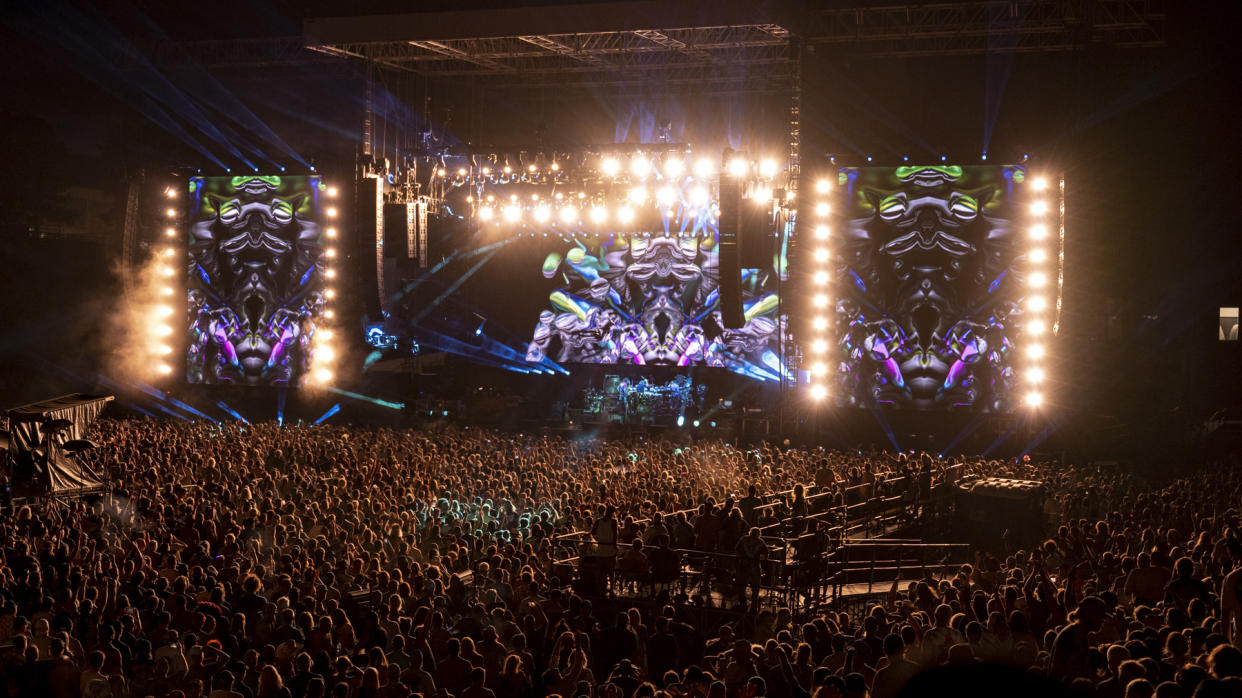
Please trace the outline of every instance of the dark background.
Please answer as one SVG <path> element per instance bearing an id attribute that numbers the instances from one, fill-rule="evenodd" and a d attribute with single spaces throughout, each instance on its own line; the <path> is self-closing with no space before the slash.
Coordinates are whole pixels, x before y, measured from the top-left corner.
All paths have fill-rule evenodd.
<path id="1" fill-rule="evenodd" d="M 949 153 L 950 160 L 969 165 L 986 145 L 994 160 L 1030 152 L 1033 165 L 1046 165 L 1066 175 L 1069 217 L 1063 338 L 1049 364 L 1057 381 L 1056 412 L 1107 416 L 1125 424 L 1136 439 L 1174 418 L 1194 423 L 1220 409 L 1240 406 L 1242 344 L 1216 342 L 1217 307 L 1242 303 L 1239 167 L 1237 2 L 1169 2 L 1166 48 L 1114 50 L 1092 48 L 1068 53 L 864 60 L 822 49 L 807 62 L 802 125 L 804 143 L 827 152 L 891 159 Z M 143 171 L 152 179 L 176 167 L 201 166 L 204 158 L 137 97 L 144 92 L 211 84 L 197 99 L 208 115 L 236 112 L 220 94 L 232 95 L 294 150 L 330 175 L 351 176 L 361 122 L 362 82 L 356 66 L 178 73 L 161 84 L 157 74 L 129 75 L 115 68 L 108 47 L 127 43 L 138 48 L 159 39 L 187 40 L 296 35 L 304 17 L 410 9 L 407 3 L 350 3 L 225 0 L 208 6 L 148 1 L 95 5 L 55 1 L 7 4 L 0 34 L 0 143 L 0 267 L 5 275 L 0 310 L 0 396 L 10 405 L 80 385 L 101 366 L 100 357 L 126 347 L 100 330 L 100 322 L 118 302 L 117 265 L 128 181 Z M 597 90 L 536 90 L 472 112 L 465 88 L 403 79 L 385 82 L 378 103 L 392 120 L 383 123 L 386 148 L 414 136 L 398 122 L 423 127 L 423 96 L 433 95 L 427 122 L 439 135 L 478 142 L 527 142 L 540 123 L 576 142 L 611 142 L 633 103 Z M 725 109 L 711 104 L 687 106 L 686 121 L 696 125 L 718 113 L 741 114 L 742 132 L 764 144 L 780 141 L 764 126 L 781 115 L 782 104 L 735 98 Z M 427 2 L 424 10 L 508 5 L 512 3 Z M 172 121 L 205 142 L 192 119 L 174 113 Z M 272 158 L 292 164 L 293 158 L 264 143 Z"/>

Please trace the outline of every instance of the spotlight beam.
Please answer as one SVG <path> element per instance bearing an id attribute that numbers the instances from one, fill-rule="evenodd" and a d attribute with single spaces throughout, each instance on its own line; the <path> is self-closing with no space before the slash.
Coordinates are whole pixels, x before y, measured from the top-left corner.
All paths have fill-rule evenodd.
<path id="1" fill-rule="evenodd" d="M 312 426 L 318 425 L 322 423 L 339 412 L 341 408 L 341 403 L 335 403 L 322 415 L 312 423 Z"/>
<path id="2" fill-rule="evenodd" d="M 338 388 L 328 385 L 325 389 L 331 392 L 357 400 L 367 402 L 391 409 L 399 410 L 406 406 L 402 403 L 396 403 L 372 397 L 367 396 L 354 392 Z"/>

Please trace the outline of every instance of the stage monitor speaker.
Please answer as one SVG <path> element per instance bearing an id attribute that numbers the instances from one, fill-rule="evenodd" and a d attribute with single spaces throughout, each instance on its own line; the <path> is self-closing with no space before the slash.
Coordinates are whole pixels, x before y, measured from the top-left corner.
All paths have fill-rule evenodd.
<path id="1" fill-rule="evenodd" d="M 383 209 L 384 258 L 403 260 L 412 259 L 414 255 L 413 242 L 408 214 L 409 210 L 405 203 L 385 203 Z"/>
<path id="2" fill-rule="evenodd" d="M 740 267 L 744 269 L 761 269 L 770 267 L 772 263 L 773 247 L 776 239 L 774 235 L 775 223 L 770 205 L 760 205 L 752 201 L 743 201 L 740 230 L 738 236 Z"/>
<path id="3" fill-rule="evenodd" d="M 720 215 L 718 231 L 719 247 L 719 286 L 720 306 L 724 327 L 728 329 L 741 329 L 745 323 L 742 308 L 740 278 L 740 253 L 738 240 L 742 221 L 742 211 L 741 184 L 738 178 L 723 172 L 720 178 Z"/>
<path id="4" fill-rule="evenodd" d="M 383 248 L 382 221 L 383 194 L 380 180 L 374 177 L 361 177 L 357 183 L 354 234 L 352 244 L 354 252 L 353 257 L 357 264 L 355 272 L 362 298 L 364 311 L 369 318 L 381 318 L 382 307 L 380 293 L 382 282 L 382 252 Z"/>

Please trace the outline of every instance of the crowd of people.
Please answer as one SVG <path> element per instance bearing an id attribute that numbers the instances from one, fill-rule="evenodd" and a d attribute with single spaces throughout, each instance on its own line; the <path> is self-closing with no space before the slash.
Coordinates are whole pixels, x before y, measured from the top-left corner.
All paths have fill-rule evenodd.
<path id="1" fill-rule="evenodd" d="M 1096 698 L 1209 698 L 1242 695 L 1242 544 L 1239 540 L 1242 474 L 1222 467 L 1202 467 L 1179 479 L 1149 482 L 1124 472 L 1056 464 L 780 447 L 739 448 L 718 440 L 687 444 L 570 439 L 466 429 L 442 431 L 102 420 L 91 435 L 101 446 L 89 458 L 114 486 L 107 496 L 21 506 L 0 516 L 0 672 L 9 695 L 258 698 L 431 696 L 444 697 L 720 698 L 745 697 L 892 698 L 937 671 L 1005 667 L 1019 677 L 1042 677 L 1061 691 Z M 736 553 L 739 579 L 752 574 L 746 561 L 763 557 L 754 530 L 809 515 L 810 501 L 840 502 L 846 490 L 900 481 L 924 499 L 966 476 L 1014 477 L 1047 482 L 1049 535 L 1039 545 L 981 550 L 975 563 L 948 571 L 928 570 L 860 611 L 826 604 L 809 611 L 701 608 L 680 599 L 643 600 L 584 591 L 561 560 L 568 534 L 588 535 L 590 550 L 618 557 L 673 547 Z"/>

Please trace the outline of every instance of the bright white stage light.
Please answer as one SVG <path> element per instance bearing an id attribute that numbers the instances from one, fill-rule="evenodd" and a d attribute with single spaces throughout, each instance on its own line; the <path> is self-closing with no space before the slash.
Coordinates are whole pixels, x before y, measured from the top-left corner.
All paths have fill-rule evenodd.
<path id="1" fill-rule="evenodd" d="M 506 164 L 503 168 L 503 173 L 506 174 L 511 174 L 512 172 L 512 167 Z"/>
<path id="2" fill-rule="evenodd" d="M 520 220 L 521 216 L 521 209 L 517 206 L 507 206 L 504 210 L 504 217 L 507 222 L 516 222 Z"/>
<path id="3" fill-rule="evenodd" d="M 656 193 L 656 201 L 661 207 L 669 206 L 676 202 L 677 194 L 675 190 L 671 187 L 666 186 L 659 189 Z"/>
<path id="4" fill-rule="evenodd" d="M 166 211 L 166 216 L 170 218 L 174 218 L 177 214 L 176 210 L 172 208 L 168 208 Z"/>
<path id="5" fill-rule="evenodd" d="M 1026 378 L 1028 382 L 1035 384 L 1041 383 L 1045 378 L 1045 373 L 1044 369 L 1036 367 L 1028 370 L 1026 373 Z"/>
<path id="6" fill-rule="evenodd" d="M 174 289 L 168 286 L 160 287 L 160 295 L 170 296 L 174 294 Z"/>
<path id="7" fill-rule="evenodd" d="M 632 222 L 635 216 L 634 211 L 630 206 L 622 206 L 618 212 L 618 218 L 621 224 L 628 224 Z"/>
<path id="8" fill-rule="evenodd" d="M 815 330 L 821 331 L 826 330 L 828 325 L 828 320 L 824 317 L 821 316 L 814 318 L 813 323 L 812 323 Z"/>
<path id="9" fill-rule="evenodd" d="M 810 370 L 813 376 L 820 377 L 826 374 L 827 370 L 827 365 L 823 362 L 816 362 L 812 364 L 812 365 Z"/>
<path id="10" fill-rule="evenodd" d="M 1045 350 L 1043 346 L 1039 344 L 1033 344 L 1027 347 L 1027 353 L 1030 358 L 1035 359 L 1041 359 L 1045 354 Z"/>
<path id="11" fill-rule="evenodd" d="M 713 174 L 714 170 L 713 163 L 709 160 L 704 158 L 697 161 L 694 168 L 694 173 L 697 178 L 704 179 L 708 178 Z"/>
<path id="12" fill-rule="evenodd" d="M 335 248 L 328 247 L 325 251 L 325 255 L 329 258 L 335 258 L 337 253 Z"/>
<path id="13" fill-rule="evenodd" d="M 773 197 L 773 194 L 771 190 L 765 187 L 761 187 L 755 190 L 753 198 L 757 204 L 763 204 L 770 203 Z"/>
<path id="14" fill-rule="evenodd" d="M 330 362 L 336 358 L 335 350 L 330 346 L 323 345 L 316 347 L 315 356 L 316 359 L 321 361 Z"/>
<path id="15" fill-rule="evenodd" d="M 689 197 L 691 204 L 700 207 L 707 205 L 709 202 L 709 194 L 706 188 L 702 187 L 696 187 L 691 190 Z"/>
<path id="16" fill-rule="evenodd" d="M 1031 212 L 1036 215 L 1042 215 L 1048 212 L 1048 205 L 1046 201 L 1039 200 L 1032 203 L 1031 206 Z"/>
<path id="17" fill-rule="evenodd" d="M 821 179 L 816 182 L 816 191 L 819 193 L 827 193 L 830 189 L 832 185 L 831 181 L 828 179 Z"/>
<path id="18" fill-rule="evenodd" d="M 767 178 L 773 177 L 777 171 L 777 163 L 771 159 L 765 159 L 760 163 L 759 170 L 761 176 Z"/>
<path id="19" fill-rule="evenodd" d="M 830 207 L 828 203 L 824 202 L 820 202 L 816 204 L 815 210 L 816 214 L 820 216 L 824 216 L 828 215 L 830 211 Z"/>
<path id="20" fill-rule="evenodd" d="M 674 157 L 669 157 L 664 163 L 663 171 L 666 176 L 672 178 L 681 176 L 684 172 L 685 168 L 685 164 L 680 158 Z"/>
<path id="21" fill-rule="evenodd" d="M 317 331 L 322 340 L 329 340 L 333 339 L 334 335 L 333 331 L 328 328 L 324 328 Z"/>
<path id="22" fill-rule="evenodd" d="M 437 176 L 442 178 L 446 176 L 448 171 L 444 168 L 439 168 L 436 172 Z"/>
<path id="23" fill-rule="evenodd" d="M 155 352 L 159 355 L 167 355 L 171 354 L 173 350 L 171 346 L 165 344 L 161 344 L 156 346 Z"/>
<path id="24" fill-rule="evenodd" d="M 331 371 L 324 368 L 322 368 L 315 371 L 315 378 L 318 383 L 325 384 L 332 380 L 333 375 Z"/>
<path id="25" fill-rule="evenodd" d="M 1045 250 L 1041 248 L 1034 248 L 1028 255 L 1029 260 L 1036 263 L 1041 263 L 1047 260 L 1047 254 Z"/>
<path id="26" fill-rule="evenodd" d="M 816 339 L 811 343 L 812 352 L 816 354 L 824 354 L 828 348 L 828 344 L 826 340 L 822 339 Z"/>
<path id="27" fill-rule="evenodd" d="M 1042 288 L 1047 282 L 1047 275 L 1042 272 L 1034 272 L 1028 278 L 1028 284 L 1034 288 Z"/>
<path id="28" fill-rule="evenodd" d="M 1042 191 L 1047 188 L 1049 183 L 1047 177 L 1036 177 L 1032 182 L 1032 187 L 1037 191 Z"/>
<path id="29" fill-rule="evenodd" d="M 529 173 L 534 173 L 538 170 L 536 165 L 532 163 L 533 164 L 529 164 L 527 169 Z"/>
<path id="30" fill-rule="evenodd" d="M 168 375 L 172 373 L 172 369 L 168 364 L 160 363 L 157 368 L 158 373 L 162 375 Z"/>
<path id="31" fill-rule="evenodd" d="M 1041 394 L 1037 392 L 1030 392 L 1025 397 L 1025 402 L 1028 407 L 1039 407 L 1042 403 L 1043 399 Z"/>
<path id="32" fill-rule="evenodd" d="M 494 215 L 494 209 L 491 207 L 484 207 L 479 210 L 478 214 L 481 221 L 489 221 L 493 219 Z"/>
<path id="33" fill-rule="evenodd" d="M 812 277 L 815 284 L 818 285 L 826 285 L 829 280 L 829 275 L 827 271 L 821 270 L 815 272 Z"/>
<path id="34" fill-rule="evenodd" d="M 161 337 L 165 337 L 169 336 L 174 332 L 171 326 L 164 324 L 159 324 L 154 327 L 154 334 Z"/>
<path id="35" fill-rule="evenodd" d="M 556 162 L 552 162 L 550 166 L 550 170 L 554 172 L 555 172 L 559 171 L 560 167 L 558 163 Z"/>
<path id="36" fill-rule="evenodd" d="M 329 238 L 334 238 L 337 236 L 337 232 L 335 228 L 330 227 L 326 229 L 326 233 Z"/>
<path id="37" fill-rule="evenodd" d="M 165 193 L 167 197 L 171 199 L 176 198 L 177 194 L 176 187 L 171 186 L 165 189 Z"/>
<path id="38" fill-rule="evenodd" d="M 164 305 L 156 306 L 156 313 L 157 317 L 164 318 L 170 317 L 173 314 L 174 310 L 171 306 Z"/>
<path id="39" fill-rule="evenodd" d="M 812 385 L 811 392 L 811 396 L 816 400 L 821 400 L 827 397 L 827 390 L 825 386 L 821 384 Z"/>
<path id="40" fill-rule="evenodd" d="M 325 298 L 330 300 L 335 298 L 336 294 L 335 290 L 331 288 L 327 288 L 324 293 Z"/>
<path id="41" fill-rule="evenodd" d="M 540 223 L 545 223 L 550 219 L 551 213 L 547 205 L 541 205 L 535 208 L 534 214 L 535 220 Z"/>
<path id="42" fill-rule="evenodd" d="M 177 233 L 176 229 L 171 227 L 166 229 L 165 234 L 169 237 L 176 237 Z"/>
<path id="43" fill-rule="evenodd" d="M 336 207 L 330 207 L 326 209 L 326 213 L 328 217 L 335 217 L 338 213 Z"/>
<path id="44" fill-rule="evenodd" d="M 1046 325 L 1043 320 L 1037 319 L 1032 319 L 1026 323 L 1025 327 L 1026 333 L 1032 336 L 1040 336 L 1046 332 Z"/>
<path id="45" fill-rule="evenodd" d="M 332 319 L 336 316 L 334 310 L 330 309 L 324 310 L 324 314 L 327 319 Z"/>
<path id="46" fill-rule="evenodd" d="M 637 177 L 644 178 L 650 173 L 651 167 L 651 162 L 644 157 L 640 156 L 634 159 L 631 164 L 631 172 Z"/>
<path id="47" fill-rule="evenodd" d="M 646 201 L 647 197 L 647 192 L 645 187 L 638 186 L 631 189 L 628 194 L 629 200 L 636 204 L 640 205 Z"/>
<path id="48" fill-rule="evenodd" d="M 158 270 L 160 274 L 166 277 L 170 277 L 175 274 L 175 270 L 171 267 L 164 265 L 159 265 Z"/>
<path id="49" fill-rule="evenodd" d="M 1045 310 L 1047 306 L 1047 300 L 1041 296 L 1031 296 L 1026 301 L 1026 306 L 1028 310 L 1037 312 Z"/>
<path id="50" fill-rule="evenodd" d="M 813 306 L 817 308 L 826 308 L 829 304 L 829 297 L 825 294 L 820 293 L 813 296 L 812 301 Z"/>
<path id="51" fill-rule="evenodd" d="M 578 220 L 578 211 L 576 207 L 570 205 L 563 207 L 560 211 L 560 218 L 563 223 L 568 224 L 572 224 Z"/>
<path id="52" fill-rule="evenodd" d="M 749 168 L 747 161 L 741 158 L 736 158 L 729 162 L 728 169 L 730 174 L 735 177 L 741 177 L 745 175 Z"/>
<path id="53" fill-rule="evenodd" d="M 457 173 L 459 177 L 465 177 L 468 173 L 467 169 L 463 167 L 457 170 Z"/>
<path id="54" fill-rule="evenodd" d="M 826 240 L 830 235 L 830 230 L 828 226 L 824 225 L 820 225 L 815 227 L 814 233 L 816 238 L 822 240 Z"/>
<path id="55" fill-rule="evenodd" d="M 1048 229 L 1046 225 L 1042 224 L 1036 224 L 1031 226 L 1029 232 L 1031 237 L 1036 240 L 1041 240 L 1047 237 L 1048 233 Z"/>
<path id="56" fill-rule="evenodd" d="M 607 219 L 607 210 L 601 206 L 596 206 L 591 209 L 591 218 L 594 223 L 601 224 Z"/>
<path id="57" fill-rule="evenodd" d="M 620 164 L 618 160 L 614 158 L 605 158 L 602 163 L 602 169 L 605 174 L 611 177 L 616 175 L 620 169 Z"/>
<path id="58" fill-rule="evenodd" d="M 827 262 L 830 256 L 829 250 L 825 248 L 819 248 L 814 251 L 813 255 L 816 262 Z"/>

